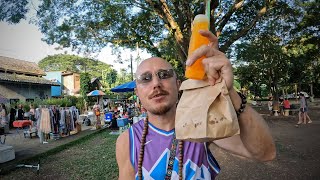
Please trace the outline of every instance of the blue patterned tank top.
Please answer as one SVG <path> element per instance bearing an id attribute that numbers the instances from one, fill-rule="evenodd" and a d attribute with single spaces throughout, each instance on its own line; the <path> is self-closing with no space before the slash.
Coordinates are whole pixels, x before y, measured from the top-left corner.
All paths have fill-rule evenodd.
<path id="1" fill-rule="evenodd" d="M 148 132 L 146 139 L 143 163 L 142 169 L 143 179 L 148 180 L 153 180 L 164 179 L 166 174 L 167 166 L 169 159 L 171 146 L 173 137 L 174 129 L 170 131 L 165 131 L 157 128 L 149 122 Z M 220 168 L 217 162 L 209 150 L 206 143 L 201 143 L 184 141 L 183 158 L 183 179 L 188 180 L 214 179 L 216 175 L 220 172 Z M 135 179 L 138 179 L 138 160 L 139 156 L 141 139 L 143 130 L 144 123 L 142 119 L 140 121 L 132 125 L 129 130 L 130 146 L 130 160 L 134 168 L 135 172 Z M 176 155 L 173 167 L 171 179 L 173 180 L 178 179 L 179 175 L 178 174 L 178 157 L 179 155 L 177 146 L 176 151 Z"/>

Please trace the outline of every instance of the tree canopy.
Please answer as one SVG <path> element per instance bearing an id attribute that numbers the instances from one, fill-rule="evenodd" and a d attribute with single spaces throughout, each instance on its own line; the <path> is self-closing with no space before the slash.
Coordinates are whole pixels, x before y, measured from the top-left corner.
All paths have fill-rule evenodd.
<path id="1" fill-rule="evenodd" d="M 273 90 L 277 84 L 283 85 L 293 83 L 312 83 L 319 86 L 320 75 L 319 42 L 319 1 L 315 0 L 252 0 L 248 1 L 242 0 L 211 0 L 211 8 L 210 12 L 211 18 L 210 30 L 219 38 L 219 49 L 238 62 L 237 77 L 248 78 L 245 80 L 239 79 L 240 84 L 254 85 L 259 86 L 254 82 L 265 83 Z M 122 54 L 118 48 L 126 48 L 135 49 L 137 45 L 141 48 L 146 50 L 153 55 L 162 57 L 168 60 L 177 71 L 179 76 L 183 74 L 191 30 L 192 19 L 199 13 L 204 13 L 205 5 L 203 0 L 102 0 L 91 1 L 86 0 L 62 1 L 58 0 L 41 0 L 37 10 L 37 18 L 36 23 L 44 36 L 43 40 L 50 44 L 56 43 L 64 47 L 69 47 L 85 53 L 97 53 L 104 47 L 111 45 L 115 53 Z M 27 0 L 9 1 L 5 0 L 0 2 L 0 20 L 16 23 L 23 19 L 30 6 L 26 5 Z M 65 62 L 64 67 L 77 68 Z M 118 82 L 112 78 L 105 81 L 114 83 Z M 100 70 L 92 69 L 93 72 L 102 74 Z M 112 71 L 105 71 L 109 74 L 113 76 Z M 56 68 L 52 66 L 47 63 L 47 67 Z M 253 74 L 247 76 L 248 72 Z"/>
<path id="2" fill-rule="evenodd" d="M 229 53 L 235 58 L 238 65 L 236 74 L 246 87 L 252 90 L 257 88 L 262 84 L 267 84 L 271 93 L 276 97 L 278 96 L 279 87 L 283 88 L 287 86 L 292 87 L 294 83 L 299 85 L 298 90 L 309 92 L 309 84 L 313 84 L 318 88 L 320 84 L 319 79 L 320 74 L 319 42 L 319 22 L 315 20 L 319 12 L 315 9 L 319 9 L 319 2 L 313 1 L 297 2 L 291 2 L 279 2 L 278 4 L 282 3 L 281 8 L 272 10 L 273 13 L 264 18 L 268 18 L 262 23 L 257 25 L 260 29 L 256 29 L 255 36 L 244 38 L 242 42 L 238 44 L 234 47 L 235 51 Z M 318 95 L 320 91 L 315 88 Z"/>
<path id="3" fill-rule="evenodd" d="M 203 13 L 205 8 L 204 1 L 194 0 L 183 1 L 177 0 L 159 0 L 155 1 L 151 0 L 99 0 L 95 1 L 87 0 L 66 1 L 54 0 L 41 0 L 37 12 L 37 23 L 42 33 L 45 35 L 44 40 L 49 44 L 57 43 L 64 47 L 71 47 L 78 50 L 86 52 L 97 52 L 110 43 L 115 47 L 135 48 L 137 42 L 140 47 L 157 56 L 165 56 L 178 61 L 181 68 L 186 59 L 191 29 L 192 20 L 196 14 Z M 210 30 L 220 38 L 220 47 L 222 51 L 226 51 L 235 41 L 249 33 L 261 19 L 261 17 L 277 4 L 275 0 L 253 0 L 249 1 L 239 0 L 227 0 L 223 1 L 215 0 L 211 0 L 211 21 Z M 15 3 L 21 10 L 26 9 L 25 1 L 20 0 Z M 17 22 L 10 19 L 3 19 L 12 22 Z"/>
<path id="4" fill-rule="evenodd" d="M 26 14 L 29 10 L 28 4 L 28 0 L 14 0 L 16 1 L 8 0 L 1 0 L 0 3 L 0 21 L 4 21 L 15 24 L 15 23 L 19 23 L 21 19 L 25 19 L 26 18 Z"/>
<path id="5" fill-rule="evenodd" d="M 93 77 L 101 77 L 103 71 L 110 71 L 112 70 L 112 66 L 97 60 L 82 57 L 74 55 L 58 54 L 59 55 L 48 56 L 40 61 L 39 62 L 38 64 L 40 68 L 44 69 L 46 71 L 67 71 L 67 70 L 75 72 L 87 72 Z"/>

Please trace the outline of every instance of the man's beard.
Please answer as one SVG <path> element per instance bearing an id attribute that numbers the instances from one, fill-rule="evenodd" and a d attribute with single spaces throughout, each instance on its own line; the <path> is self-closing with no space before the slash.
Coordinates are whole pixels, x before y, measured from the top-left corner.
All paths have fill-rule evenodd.
<path id="1" fill-rule="evenodd" d="M 155 115 L 163 115 L 170 111 L 171 107 L 171 106 L 167 104 L 168 105 L 164 105 L 162 106 L 157 108 L 153 108 L 149 110 L 149 112 Z"/>

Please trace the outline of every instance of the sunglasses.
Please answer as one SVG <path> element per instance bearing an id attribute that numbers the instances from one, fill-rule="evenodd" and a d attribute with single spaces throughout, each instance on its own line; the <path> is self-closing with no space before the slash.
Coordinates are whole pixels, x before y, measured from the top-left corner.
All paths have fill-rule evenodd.
<path id="1" fill-rule="evenodd" d="M 159 76 L 157 77 L 161 80 L 168 79 L 174 76 L 174 71 L 173 69 L 169 69 L 165 70 L 163 69 L 158 70 L 155 74 L 154 72 L 154 75 Z M 144 84 L 148 83 L 152 81 L 153 77 L 153 73 L 149 72 L 145 72 L 147 73 L 144 73 L 138 76 L 136 80 L 138 84 Z"/>

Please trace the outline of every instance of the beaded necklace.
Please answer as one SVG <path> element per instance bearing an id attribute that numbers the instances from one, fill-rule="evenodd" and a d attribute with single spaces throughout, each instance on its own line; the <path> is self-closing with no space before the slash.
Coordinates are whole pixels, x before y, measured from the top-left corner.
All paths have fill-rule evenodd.
<path id="1" fill-rule="evenodd" d="M 165 178 L 165 180 L 170 180 L 171 178 L 173 166 L 174 160 L 176 153 L 177 140 L 176 139 L 175 132 L 174 132 L 172 141 L 171 146 L 170 155 L 167 167 L 167 172 Z"/>
<path id="2" fill-rule="evenodd" d="M 170 156 L 169 161 L 167 167 L 167 172 L 165 178 L 165 180 L 170 180 L 171 178 L 173 166 L 174 159 L 176 155 L 176 147 L 178 143 L 179 145 L 179 150 L 178 148 L 179 156 L 179 180 L 182 180 L 183 159 L 183 141 L 178 141 L 176 138 L 175 134 L 174 132 L 171 145 Z M 144 154 L 144 150 L 146 138 L 146 136 L 148 132 L 148 118 L 145 118 L 144 121 L 144 126 L 141 141 L 140 151 L 139 155 L 138 164 L 138 178 L 141 180 L 142 180 L 142 166 Z"/>

